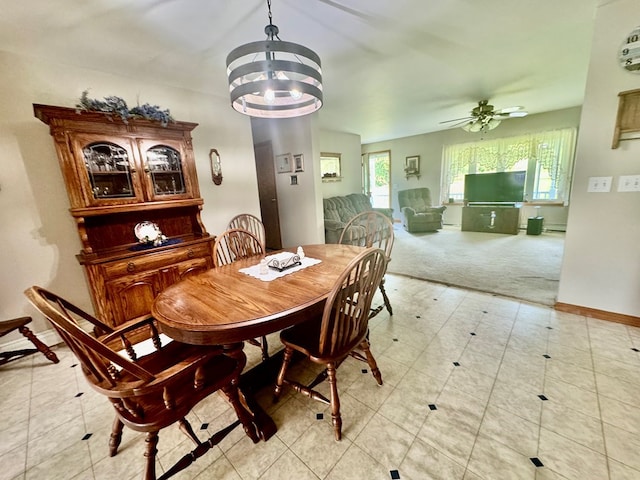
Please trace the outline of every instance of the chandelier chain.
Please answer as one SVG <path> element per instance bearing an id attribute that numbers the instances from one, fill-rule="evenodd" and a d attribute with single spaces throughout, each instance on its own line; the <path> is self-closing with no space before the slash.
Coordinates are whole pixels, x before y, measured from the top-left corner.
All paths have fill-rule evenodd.
<path id="1" fill-rule="evenodd" d="M 274 40 L 274 38 L 281 40 L 278 34 L 279 30 L 277 26 L 273 24 L 272 19 L 271 4 L 271 0 L 267 0 L 268 13 L 269 23 L 265 28 L 265 32 L 268 40 Z"/>

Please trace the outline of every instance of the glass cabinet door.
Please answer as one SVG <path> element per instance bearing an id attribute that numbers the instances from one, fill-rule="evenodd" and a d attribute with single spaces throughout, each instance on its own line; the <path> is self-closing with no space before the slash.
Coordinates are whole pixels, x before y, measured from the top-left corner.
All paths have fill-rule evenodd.
<path id="1" fill-rule="evenodd" d="M 129 143 L 107 137 L 99 137 L 95 135 L 78 135 L 73 138 L 74 149 L 77 153 L 76 159 L 83 161 L 83 166 L 86 173 L 86 184 L 82 185 L 83 194 L 87 206 L 126 204 L 141 201 L 142 197 L 135 175 L 135 161 Z"/>
<path id="2" fill-rule="evenodd" d="M 135 197 L 128 154 L 125 149 L 115 144 L 107 142 L 97 142 L 84 146 L 83 155 L 94 199 L 125 198 Z"/>
<path id="3" fill-rule="evenodd" d="M 140 145 L 141 154 L 145 165 L 145 171 L 147 174 L 147 193 L 150 200 L 159 200 L 171 198 L 190 198 L 191 193 L 184 168 L 184 158 L 179 144 L 169 145 L 168 142 L 158 143 L 147 141 L 143 141 Z"/>
<path id="4" fill-rule="evenodd" d="M 164 145 L 158 145 L 151 148 L 146 151 L 146 159 L 153 188 L 154 195 L 168 195 L 181 194 L 186 192 L 180 152 L 171 147 Z"/>

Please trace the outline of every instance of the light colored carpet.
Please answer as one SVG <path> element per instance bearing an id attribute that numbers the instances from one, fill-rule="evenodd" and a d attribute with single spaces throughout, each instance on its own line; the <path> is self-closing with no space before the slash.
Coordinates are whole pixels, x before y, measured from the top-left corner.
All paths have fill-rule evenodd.
<path id="1" fill-rule="evenodd" d="M 545 232 L 540 235 L 528 235 L 523 231 L 516 235 L 469 232 L 462 232 L 459 226 L 448 226 L 437 232 L 409 234 L 400 224 L 395 224 L 395 240 L 388 269 L 388 273 L 395 273 L 432 281 L 516 298 L 546 305 L 553 305 L 556 300 L 565 233 L 560 232 Z"/>

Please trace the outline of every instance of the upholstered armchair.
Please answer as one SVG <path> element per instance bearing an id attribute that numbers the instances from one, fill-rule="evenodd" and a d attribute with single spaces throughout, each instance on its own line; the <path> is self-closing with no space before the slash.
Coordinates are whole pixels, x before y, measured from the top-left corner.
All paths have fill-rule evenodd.
<path id="1" fill-rule="evenodd" d="M 398 191 L 398 200 L 403 218 L 403 226 L 409 233 L 435 231 L 442 228 L 442 216 L 446 208 L 445 206 L 433 207 L 431 201 L 431 197 L 429 188 L 424 187 Z"/>

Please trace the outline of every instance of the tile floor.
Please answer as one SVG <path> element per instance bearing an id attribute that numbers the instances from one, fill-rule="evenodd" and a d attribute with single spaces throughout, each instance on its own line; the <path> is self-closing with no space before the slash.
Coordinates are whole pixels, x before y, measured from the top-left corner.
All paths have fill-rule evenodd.
<path id="1" fill-rule="evenodd" d="M 343 417 L 343 441 L 334 442 L 328 407 L 290 391 L 274 406 L 268 389 L 257 398 L 278 424 L 278 433 L 268 441 L 253 445 L 240 428 L 233 431 L 223 442 L 175 478 L 240 480 L 395 479 L 481 480 L 640 479 L 640 329 L 553 311 L 547 307 L 387 274 L 387 288 L 396 314 L 381 313 L 371 322 L 371 344 L 386 383 L 379 388 L 370 373 L 361 373 L 365 364 L 349 358 L 338 371 Z M 0 479 L 136 479 L 141 478 L 143 437 L 126 429 L 118 456 L 109 458 L 107 445 L 113 414 L 107 401 L 87 387 L 72 355 L 63 347 L 54 348 L 62 361 L 55 366 L 38 354 L 0 367 Z M 231 410 L 217 393 L 200 404 L 189 416 L 195 427 L 209 422 L 211 433 L 231 419 Z M 160 433 L 158 472 L 192 446 L 173 426 Z M 305 365 L 297 364 L 299 375 L 312 375 Z M 258 349 L 247 346 L 246 351 L 258 354 Z M 277 336 L 270 343 L 277 348 Z"/>

